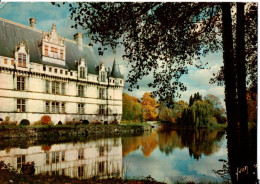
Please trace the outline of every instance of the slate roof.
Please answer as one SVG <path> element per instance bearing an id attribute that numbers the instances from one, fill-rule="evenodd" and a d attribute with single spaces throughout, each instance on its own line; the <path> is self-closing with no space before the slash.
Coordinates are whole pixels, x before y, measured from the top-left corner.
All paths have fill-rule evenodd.
<path id="1" fill-rule="evenodd" d="M 123 79 L 124 78 L 120 71 L 119 66 L 116 60 L 114 60 L 112 69 L 111 74 L 111 76 L 115 78 L 119 78 Z"/>
<path id="2" fill-rule="evenodd" d="M 65 39 L 66 55 L 66 64 L 65 66 L 49 63 L 42 61 L 41 56 L 41 52 L 39 48 L 42 40 L 42 32 L 38 30 L 33 29 L 27 26 L 21 25 L 17 23 L 13 23 L 10 21 L 6 21 L 0 18 L 0 55 L 13 58 L 15 57 L 15 46 L 18 46 L 21 41 L 23 41 L 29 49 L 30 58 L 30 62 L 45 64 L 56 66 L 64 68 L 71 70 L 77 70 L 77 65 L 76 67 L 75 61 L 79 61 L 83 57 L 87 63 L 88 69 L 88 73 L 94 74 L 98 74 L 97 67 L 101 62 L 95 54 L 91 49 L 87 47 L 83 47 L 83 51 L 79 50 L 77 44 L 72 42 Z"/>

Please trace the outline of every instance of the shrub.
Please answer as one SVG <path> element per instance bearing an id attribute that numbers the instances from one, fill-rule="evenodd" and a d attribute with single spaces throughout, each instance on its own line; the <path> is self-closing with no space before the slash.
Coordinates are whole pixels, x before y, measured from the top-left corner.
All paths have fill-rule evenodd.
<path id="1" fill-rule="evenodd" d="M 6 122 L 9 122 L 10 118 L 9 116 L 6 116 L 5 119 Z"/>
<path id="2" fill-rule="evenodd" d="M 50 124 L 51 122 L 51 117 L 47 115 L 43 115 L 45 116 L 42 116 L 41 120 L 42 124 Z"/>
<path id="3" fill-rule="evenodd" d="M 26 126 L 31 124 L 30 123 L 29 120 L 25 119 L 24 119 L 20 121 L 20 125 Z"/>
<path id="4" fill-rule="evenodd" d="M 117 120 L 113 120 L 110 124 L 118 124 L 119 122 Z"/>
<path id="5" fill-rule="evenodd" d="M 93 121 L 92 124 L 97 125 L 101 125 L 102 123 L 97 120 L 95 121 Z"/>
<path id="6" fill-rule="evenodd" d="M 60 121 L 59 120 L 58 125 L 62 125 L 62 122 Z"/>
<path id="7" fill-rule="evenodd" d="M 89 121 L 88 120 L 84 120 L 83 119 L 82 124 L 89 124 Z"/>

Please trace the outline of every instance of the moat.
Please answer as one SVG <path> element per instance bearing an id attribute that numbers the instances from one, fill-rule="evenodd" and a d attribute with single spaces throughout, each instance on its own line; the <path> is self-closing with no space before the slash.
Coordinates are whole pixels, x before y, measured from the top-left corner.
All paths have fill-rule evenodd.
<path id="1" fill-rule="evenodd" d="M 228 161 L 228 152 L 226 134 L 224 130 L 192 130 L 182 129 L 167 131 L 160 129 L 153 129 L 151 132 L 147 131 L 138 136 L 120 136 L 108 138 L 91 138 L 80 140 L 66 141 L 62 143 L 38 142 L 25 146 L 19 145 L 19 140 L 15 139 L 17 144 L 13 146 L 7 146 L 1 145 L 0 155 L 0 159 L 6 163 L 10 163 L 15 169 L 20 170 L 23 164 L 29 162 L 35 161 L 35 174 L 62 175 L 84 179 L 96 177 L 97 178 L 120 177 L 127 179 L 135 178 L 140 179 L 149 176 L 149 175 L 158 181 L 169 183 L 194 181 L 195 182 L 216 182 L 221 183 L 230 178 L 226 173 L 226 179 L 215 173 L 223 168 L 223 160 Z"/>

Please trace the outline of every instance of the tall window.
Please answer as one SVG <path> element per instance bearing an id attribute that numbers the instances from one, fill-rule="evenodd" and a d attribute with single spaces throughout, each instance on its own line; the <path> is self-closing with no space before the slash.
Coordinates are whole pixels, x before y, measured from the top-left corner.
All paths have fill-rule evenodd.
<path id="1" fill-rule="evenodd" d="M 58 163 L 59 161 L 59 152 L 52 152 L 52 163 Z"/>
<path id="2" fill-rule="evenodd" d="M 84 86 L 80 85 L 78 87 L 78 96 L 83 97 L 84 95 Z"/>
<path id="3" fill-rule="evenodd" d="M 65 95 L 65 83 L 61 83 L 61 95 Z"/>
<path id="4" fill-rule="evenodd" d="M 105 99 L 105 89 L 104 88 L 100 88 L 99 91 L 99 98 L 104 99 Z"/>
<path id="5" fill-rule="evenodd" d="M 63 60 L 63 50 L 60 50 L 60 59 Z"/>
<path id="6" fill-rule="evenodd" d="M 61 160 L 64 161 L 65 161 L 65 151 L 62 151 L 61 154 Z"/>
<path id="7" fill-rule="evenodd" d="M 45 45 L 45 56 L 48 56 L 48 47 L 49 46 Z"/>
<path id="8" fill-rule="evenodd" d="M 60 92 L 60 83 L 58 82 L 52 81 L 52 93 L 55 94 L 59 94 Z"/>
<path id="9" fill-rule="evenodd" d="M 78 103 L 78 113 L 80 114 L 84 114 L 84 104 L 80 103 L 79 105 Z"/>
<path id="10" fill-rule="evenodd" d="M 101 72 L 101 82 L 105 82 L 105 72 L 103 72 L 105 71 Z"/>
<path id="11" fill-rule="evenodd" d="M 26 90 L 25 89 L 25 77 L 17 76 L 17 90 L 22 91 Z"/>
<path id="12" fill-rule="evenodd" d="M 25 155 L 21 155 L 17 156 L 17 169 L 20 169 L 21 168 L 24 163 L 25 165 Z"/>
<path id="13" fill-rule="evenodd" d="M 18 55 L 18 66 L 21 67 L 26 67 L 26 54 L 20 53 Z"/>
<path id="14" fill-rule="evenodd" d="M 11 60 L 11 64 L 13 67 L 14 63 L 14 60 Z"/>
<path id="15" fill-rule="evenodd" d="M 105 113 L 105 109 L 104 105 L 100 105 L 99 108 L 99 113 L 100 115 L 104 115 Z"/>
<path id="16" fill-rule="evenodd" d="M 84 166 L 79 166 L 78 169 L 78 177 L 80 178 L 84 176 Z"/>
<path id="17" fill-rule="evenodd" d="M 80 67 L 80 78 L 85 78 L 85 68 L 84 67 Z"/>
<path id="18" fill-rule="evenodd" d="M 45 91 L 46 93 L 50 93 L 50 81 L 46 80 L 45 87 Z"/>
<path id="19" fill-rule="evenodd" d="M 65 104 L 64 101 L 61 105 L 61 113 L 65 113 Z"/>
<path id="20" fill-rule="evenodd" d="M 48 101 L 46 101 L 46 108 L 45 112 L 48 113 L 50 113 L 50 102 Z"/>
<path id="21" fill-rule="evenodd" d="M 7 59 L 4 59 L 4 64 L 8 64 L 7 61 Z"/>
<path id="22" fill-rule="evenodd" d="M 25 99 L 17 99 L 17 111 L 20 112 L 25 112 Z"/>
<path id="23" fill-rule="evenodd" d="M 52 102 L 52 113 L 59 113 L 60 112 L 59 109 L 59 102 Z"/>
<path id="24" fill-rule="evenodd" d="M 50 162 L 50 157 L 49 159 L 50 155 L 47 151 L 45 155 L 46 161 L 47 166 Z"/>

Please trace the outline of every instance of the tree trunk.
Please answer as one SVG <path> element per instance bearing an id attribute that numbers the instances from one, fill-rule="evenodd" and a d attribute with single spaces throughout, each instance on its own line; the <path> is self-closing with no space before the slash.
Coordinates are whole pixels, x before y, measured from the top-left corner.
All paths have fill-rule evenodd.
<path id="1" fill-rule="evenodd" d="M 222 13 L 223 31 L 222 35 L 223 43 L 223 55 L 224 69 L 225 91 L 225 99 L 227 114 L 228 123 L 228 127 L 229 129 L 233 129 L 237 127 L 237 110 L 236 89 L 236 76 L 235 71 L 233 46 L 232 27 L 231 13 L 230 10 L 231 8 L 230 3 L 222 3 Z"/>
<path id="2" fill-rule="evenodd" d="M 246 89 L 246 78 L 245 57 L 245 24 L 244 7 L 244 3 L 237 3 L 237 17 L 236 38 L 236 43 L 237 73 L 237 81 L 238 103 L 239 121 L 241 130 L 246 131 L 248 131 L 248 114 L 247 110 Z"/>

